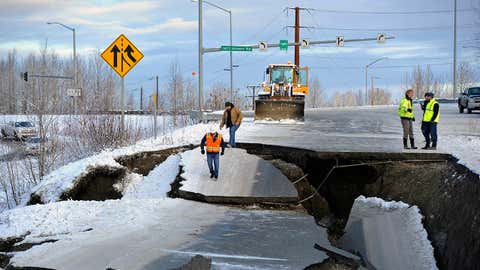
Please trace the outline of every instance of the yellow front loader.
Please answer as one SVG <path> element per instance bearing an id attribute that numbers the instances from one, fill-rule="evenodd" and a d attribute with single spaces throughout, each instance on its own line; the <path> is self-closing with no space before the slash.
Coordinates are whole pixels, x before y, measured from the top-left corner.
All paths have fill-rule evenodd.
<path id="1" fill-rule="evenodd" d="M 255 102 L 255 111 L 254 120 L 271 120 L 275 121 L 288 120 L 293 120 L 304 121 L 304 112 L 305 98 L 308 93 L 308 67 L 298 67 L 289 62 L 286 64 L 270 64 L 266 71 L 266 81 L 262 83 L 262 92 L 258 92 L 258 96 Z"/>

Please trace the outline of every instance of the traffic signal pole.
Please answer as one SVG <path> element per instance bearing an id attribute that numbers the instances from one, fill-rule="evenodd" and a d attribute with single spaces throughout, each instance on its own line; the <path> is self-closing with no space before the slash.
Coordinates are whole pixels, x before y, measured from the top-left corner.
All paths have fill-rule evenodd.
<path id="1" fill-rule="evenodd" d="M 299 7 L 295 7 L 295 24 L 294 28 L 295 32 L 295 41 L 294 60 L 295 64 L 298 68 L 300 65 L 300 9 Z"/>

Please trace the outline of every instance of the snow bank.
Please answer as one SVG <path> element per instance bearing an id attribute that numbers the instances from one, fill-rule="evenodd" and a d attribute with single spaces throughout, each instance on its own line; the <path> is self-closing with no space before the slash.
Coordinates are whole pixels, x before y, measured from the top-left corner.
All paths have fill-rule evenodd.
<path id="1" fill-rule="evenodd" d="M 464 165 L 476 173 L 480 175 L 480 136 L 457 136 L 449 135 L 440 138 L 441 142 L 440 146 L 440 150 L 449 153 L 453 155 L 459 159 L 459 163 Z"/>
<path id="2" fill-rule="evenodd" d="M 378 198 L 367 198 L 361 195 L 354 202 L 345 231 L 347 231 L 340 241 L 341 247 L 350 250 L 354 250 L 360 252 L 365 259 L 377 269 L 437 269 L 435 260 L 433 247 L 428 239 L 428 235 L 422 224 L 423 217 L 418 207 L 395 201 L 388 202 Z"/>
<path id="3" fill-rule="evenodd" d="M 126 226 L 137 221 L 141 224 L 149 224 L 154 219 L 155 213 L 161 205 L 168 207 L 176 200 L 167 199 L 166 194 L 170 189 L 170 185 L 176 178 L 179 168 L 180 156 L 175 154 L 159 165 L 145 177 L 137 174 L 133 174 L 136 178 L 127 188 L 121 200 L 93 201 L 64 201 L 42 205 L 36 205 L 18 208 L 0 214 L 0 238 L 29 234 L 26 239 L 39 238 L 47 238 L 53 236 L 64 235 L 94 229 L 108 229 L 113 226 Z"/>
<path id="4" fill-rule="evenodd" d="M 75 180 L 87 173 L 90 168 L 102 166 L 117 167 L 123 166 L 114 160 L 124 155 L 130 155 L 141 152 L 150 151 L 155 151 L 190 144 L 199 144 L 205 133 L 211 130 L 218 129 L 218 123 L 209 123 L 205 124 L 198 124 L 175 130 L 171 133 L 161 136 L 156 139 L 147 139 L 139 142 L 134 145 L 113 150 L 105 150 L 98 154 L 65 165 L 45 176 L 43 181 L 36 186 L 32 188 L 31 192 L 40 196 L 43 202 L 47 203 L 57 201 L 60 196 L 64 191 L 72 188 L 75 184 Z M 23 198 L 21 206 L 25 206 L 31 196 L 28 194 Z M 251 123 L 245 125 L 252 125 Z"/>
<path id="5" fill-rule="evenodd" d="M 171 189 L 170 185 L 176 178 L 179 171 L 180 161 L 180 155 L 174 155 L 169 157 L 162 163 L 156 167 L 145 177 L 135 174 L 137 176 L 124 192 L 122 199 L 143 199 L 166 198 L 168 193 Z"/>
<path id="6" fill-rule="evenodd" d="M 164 208 L 173 209 L 171 208 L 177 201 L 173 199 L 158 200 L 160 199 L 150 200 L 123 199 L 121 200 L 95 201 L 65 201 L 41 205 L 34 205 L 6 211 L 0 215 L 0 238 L 27 235 L 24 241 L 31 242 L 35 242 L 53 237 L 56 239 L 68 237 L 72 234 L 82 232 L 93 230 L 100 230 L 108 233 L 116 230 L 116 228 L 121 231 L 138 228 L 138 226 L 146 226 L 159 221 L 155 218 Z"/>

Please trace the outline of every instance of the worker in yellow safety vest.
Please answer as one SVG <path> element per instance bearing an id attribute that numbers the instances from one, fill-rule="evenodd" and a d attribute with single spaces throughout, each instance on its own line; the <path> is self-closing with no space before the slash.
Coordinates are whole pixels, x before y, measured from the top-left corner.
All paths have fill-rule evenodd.
<path id="1" fill-rule="evenodd" d="M 218 179 L 219 171 L 219 155 L 224 155 L 225 147 L 225 143 L 223 139 L 221 134 L 217 132 L 207 132 L 201 141 L 201 155 L 205 154 L 205 146 L 206 148 L 207 158 L 207 162 L 210 173 L 210 178 Z"/>
<path id="2" fill-rule="evenodd" d="M 398 116 L 400 117 L 403 130 L 403 141 L 404 149 L 410 149 L 408 145 L 408 138 L 410 141 L 411 150 L 412 149 L 417 149 L 414 142 L 413 127 L 413 122 L 415 120 L 412 103 L 413 103 L 412 99 L 414 95 L 413 89 L 408 89 L 405 93 L 405 97 L 400 102 L 398 109 Z"/>
<path id="3" fill-rule="evenodd" d="M 422 107 L 424 111 L 422 123 L 422 132 L 425 138 L 426 144 L 422 149 L 436 150 L 437 144 L 437 125 L 440 117 L 439 104 L 435 99 L 433 93 L 427 92 L 425 95 L 425 101 Z"/>

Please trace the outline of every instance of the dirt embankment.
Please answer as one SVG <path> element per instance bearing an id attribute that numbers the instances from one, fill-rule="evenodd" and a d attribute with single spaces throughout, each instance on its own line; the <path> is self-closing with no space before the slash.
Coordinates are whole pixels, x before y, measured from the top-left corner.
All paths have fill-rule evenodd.
<path id="1" fill-rule="evenodd" d="M 74 181 L 74 187 L 63 192 L 60 196 L 59 200 L 95 200 L 99 201 L 113 199 L 120 199 L 122 196 L 122 191 L 120 187 L 124 186 L 128 180 L 128 175 L 134 173 L 146 175 L 158 165 L 165 161 L 170 155 L 194 148 L 191 146 L 179 147 L 161 150 L 144 152 L 126 156 L 121 156 L 115 160 L 123 166 L 101 166 L 90 168 L 84 174 Z M 44 203 L 38 194 L 32 193 L 29 200 L 28 205 L 39 204 Z"/>
<path id="2" fill-rule="evenodd" d="M 360 194 L 369 197 L 379 197 L 385 200 L 395 200 L 418 206 L 425 217 L 423 222 L 433 246 L 438 267 L 442 269 L 480 269 L 480 177 L 459 163 L 451 155 L 432 153 L 325 153 L 302 149 L 256 144 L 239 144 L 240 147 L 245 148 L 248 152 L 274 160 L 280 160 L 298 166 L 307 176 L 308 183 L 329 203 L 327 212 L 323 200 L 304 205 L 317 220 L 326 215 L 334 215 L 336 223 L 341 229 L 345 224 L 354 201 Z M 316 208 L 321 210 L 315 214 Z"/>

